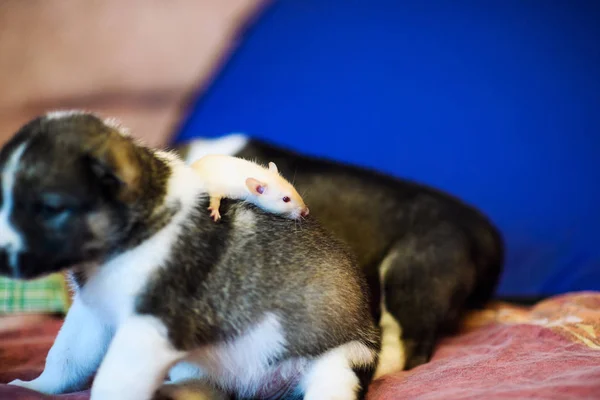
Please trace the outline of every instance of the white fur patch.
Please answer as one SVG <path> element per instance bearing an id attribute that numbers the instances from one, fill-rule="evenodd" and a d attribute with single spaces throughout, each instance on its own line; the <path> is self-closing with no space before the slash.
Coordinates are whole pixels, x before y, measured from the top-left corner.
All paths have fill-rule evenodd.
<path id="1" fill-rule="evenodd" d="M 119 132 L 122 136 L 127 137 L 131 137 L 130 132 L 128 128 L 122 125 L 122 124 L 118 119 L 114 118 L 108 118 L 103 120 L 103 123 L 107 126 L 112 128 Z"/>
<path id="2" fill-rule="evenodd" d="M 329 351 L 314 361 L 310 369 L 304 378 L 302 384 L 305 393 L 304 400 L 318 400 L 322 399 L 335 400 L 356 400 L 356 394 L 360 388 L 360 383 L 358 378 L 352 369 L 353 366 L 365 365 L 371 363 L 375 357 L 375 353 L 364 345 L 358 342 L 351 342 Z"/>
<path id="3" fill-rule="evenodd" d="M 71 110 L 59 110 L 53 111 L 46 113 L 45 117 L 49 120 L 60 119 L 66 118 L 71 116 L 78 115 L 87 114 L 87 112 L 83 110 L 80 110 L 75 109 Z"/>
<path id="4" fill-rule="evenodd" d="M 113 117 L 109 118 L 103 119 L 99 116 L 93 113 L 84 110 L 74 109 L 72 110 L 59 110 L 53 111 L 46 113 L 45 118 L 48 120 L 53 120 L 62 119 L 77 115 L 92 115 L 103 120 L 103 123 L 107 126 L 114 129 L 119 132 L 123 136 L 128 137 L 130 136 L 130 132 L 128 128 L 122 125 L 122 124 L 118 119 Z"/>
<path id="5" fill-rule="evenodd" d="M 246 135 L 238 133 L 234 133 L 215 139 L 196 139 L 190 142 L 188 151 L 185 162 L 189 164 L 207 155 L 234 155 L 242 149 L 247 144 L 249 139 Z"/>
<path id="6" fill-rule="evenodd" d="M 176 201 L 181 203 L 183 208 L 189 212 L 189 208 L 196 207 L 199 195 L 207 195 L 203 182 L 194 171 L 177 156 L 174 153 L 161 151 L 156 153 L 157 156 L 168 162 L 172 169 L 172 174 L 167 187 L 167 196 L 166 201 L 167 203 Z"/>
<path id="7" fill-rule="evenodd" d="M 381 298 L 381 315 L 380 324 L 382 335 L 381 348 L 378 365 L 374 377 L 376 379 L 387 374 L 400 371 L 404 368 L 405 359 L 404 348 L 401 339 L 402 330 L 400 325 L 396 319 L 389 313 L 385 304 L 385 291 L 382 289 Z M 379 271 L 381 286 L 384 289 L 384 280 L 392 261 L 397 255 L 392 253 L 388 255 L 381 265 Z"/>
<path id="8" fill-rule="evenodd" d="M 161 160 L 170 164 L 182 164 L 182 160 L 179 157 L 175 151 L 154 151 L 154 155 Z"/>
<path id="9" fill-rule="evenodd" d="M 404 368 L 404 348 L 401 341 L 401 328 L 397 321 L 388 311 L 384 304 L 382 306 L 382 313 L 380 321 L 380 326 L 382 331 L 381 346 L 381 350 L 379 356 L 378 366 L 373 379 L 392 373 L 400 371 Z"/>
<path id="10" fill-rule="evenodd" d="M 202 348 L 192 353 L 187 360 L 200 366 L 206 375 L 223 387 L 234 390 L 242 397 L 247 396 L 251 397 L 262 386 L 275 368 L 269 365 L 269 361 L 276 357 L 284 351 L 286 344 L 282 329 L 277 317 L 273 314 L 268 314 L 261 322 L 240 337 L 230 342 Z"/>
<path id="11" fill-rule="evenodd" d="M 376 356 L 376 352 L 369 348 L 365 345 L 357 341 L 352 341 L 341 346 L 335 349 L 335 351 L 343 352 L 351 367 L 358 367 L 367 366 L 371 364 Z"/>
<path id="12" fill-rule="evenodd" d="M 2 206 L 0 210 L 0 247 L 7 252 L 8 262 L 15 275 L 18 275 L 18 256 L 25 248 L 24 241 L 20 233 L 15 229 L 10 220 L 12 210 L 14 204 L 13 191 L 15 183 L 16 175 L 21 157 L 24 152 L 27 144 L 23 143 L 11 154 L 2 172 Z"/>
<path id="13" fill-rule="evenodd" d="M 193 379 L 197 379 L 204 376 L 203 372 L 199 365 L 189 362 L 185 361 L 181 361 L 171 368 L 169 372 L 169 378 L 170 382 L 174 383 L 183 382 Z"/>

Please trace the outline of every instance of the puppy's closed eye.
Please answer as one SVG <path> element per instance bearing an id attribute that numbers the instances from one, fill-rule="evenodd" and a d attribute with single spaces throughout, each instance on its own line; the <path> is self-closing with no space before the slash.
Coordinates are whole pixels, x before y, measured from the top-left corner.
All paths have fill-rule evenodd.
<path id="1" fill-rule="evenodd" d="M 74 209 L 74 205 L 70 202 L 65 197 L 58 194 L 46 193 L 41 196 L 36 203 L 35 208 L 36 215 L 48 220 L 53 220 L 59 218 L 63 219 L 69 215 Z"/>

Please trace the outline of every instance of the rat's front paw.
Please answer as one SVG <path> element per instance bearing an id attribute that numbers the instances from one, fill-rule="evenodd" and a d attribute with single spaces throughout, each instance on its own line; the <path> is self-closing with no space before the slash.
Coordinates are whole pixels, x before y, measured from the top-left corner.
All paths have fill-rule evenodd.
<path id="1" fill-rule="evenodd" d="M 209 207 L 208 210 L 211 211 L 210 215 L 216 223 L 221 217 L 218 209 L 215 209 L 211 207 Z"/>

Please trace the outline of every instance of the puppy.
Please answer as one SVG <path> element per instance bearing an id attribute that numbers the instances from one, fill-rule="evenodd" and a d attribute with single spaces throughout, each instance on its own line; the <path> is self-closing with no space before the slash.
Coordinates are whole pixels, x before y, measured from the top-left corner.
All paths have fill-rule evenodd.
<path id="1" fill-rule="evenodd" d="M 139 145 L 114 125 L 87 113 L 53 113 L 27 123 L 0 152 L 1 201 L 0 216 L 0 274 L 27 279 L 70 268 L 75 292 L 72 306 L 48 355 L 43 373 L 31 382 L 15 381 L 11 383 L 49 394 L 82 390 L 97 370 L 91 393 L 92 400 L 152 399 L 168 372 L 172 382 L 186 381 L 191 377 L 201 376 L 239 398 L 260 396 L 262 388 L 276 378 L 284 382 L 280 398 L 331 399 L 361 399 L 376 367 L 379 347 L 379 333 L 370 314 L 366 284 L 351 254 L 309 217 L 300 227 L 295 221 L 267 213 L 248 203 L 223 200 L 221 224 L 213 224 L 207 212 L 208 200 L 201 179 L 176 156 Z"/>
<path id="2" fill-rule="evenodd" d="M 427 362 L 431 357 L 438 338 L 454 330 L 465 309 L 483 306 L 493 294 L 501 273 L 504 256 L 503 241 L 499 232 L 487 218 L 474 208 L 447 194 L 420 184 L 388 176 L 378 172 L 320 158 L 306 156 L 238 133 L 215 139 L 198 139 L 178 149 L 190 162 L 208 153 L 228 154 L 264 163 L 274 161 L 283 176 L 294 179 L 294 185 L 324 227 L 346 242 L 351 247 L 368 278 L 373 297 L 373 314 L 383 329 L 383 342 L 378 376 L 404 368 L 410 369 Z"/>

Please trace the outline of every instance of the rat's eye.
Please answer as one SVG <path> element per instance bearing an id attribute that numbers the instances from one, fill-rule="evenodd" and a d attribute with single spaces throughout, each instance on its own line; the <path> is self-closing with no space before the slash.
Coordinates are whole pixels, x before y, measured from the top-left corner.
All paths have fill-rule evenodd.
<path id="1" fill-rule="evenodd" d="M 286 196 L 285 196 L 282 198 L 283 202 L 287 203 L 290 202 L 290 197 Z"/>

